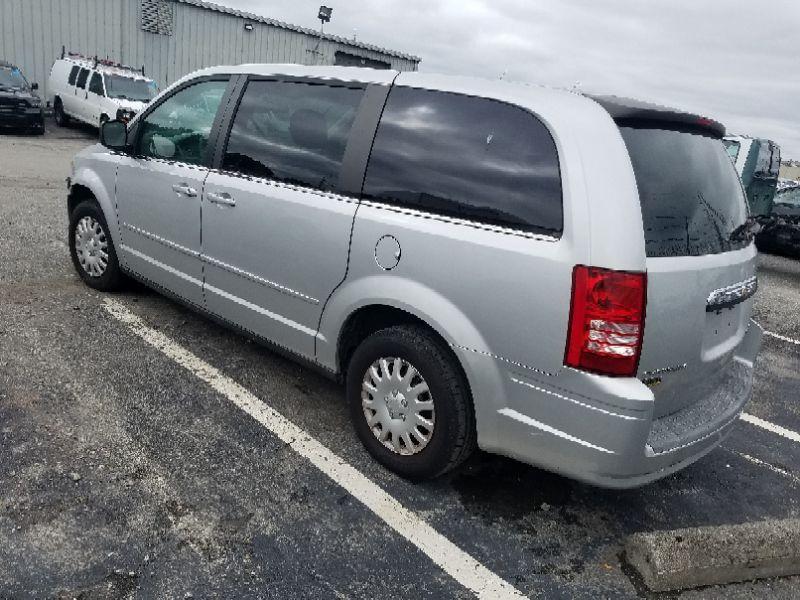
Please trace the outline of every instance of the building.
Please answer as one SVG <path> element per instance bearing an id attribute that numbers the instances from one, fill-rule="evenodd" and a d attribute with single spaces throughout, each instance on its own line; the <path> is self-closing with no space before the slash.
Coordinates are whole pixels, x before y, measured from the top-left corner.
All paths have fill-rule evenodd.
<path id="1" fill-rule="evenodd" d="M 198 69 L 221 64 L 265 63 L 333 64 L 415 71 L 421 59 L 415 56 L 269 19 L 199 0 L 0 0 L 0 60 L 6 60 L 20 67 L 30 81 L 40 83 L 44 97 L 48 97 L 46 87 L 51 66 L 64 47 L 69 51 L 106 58 L 137 67 L 144 66 L 147 76 L 152 77 L 163 88 L 186 74 Z"/>
<path id="2" fill-rule="evenodd" d="M 781 163 L 780 170 L 780 178 L 785 179 L 791 180 L 800 181 L 800 161 L 793 161 L 789 160 Z"/>

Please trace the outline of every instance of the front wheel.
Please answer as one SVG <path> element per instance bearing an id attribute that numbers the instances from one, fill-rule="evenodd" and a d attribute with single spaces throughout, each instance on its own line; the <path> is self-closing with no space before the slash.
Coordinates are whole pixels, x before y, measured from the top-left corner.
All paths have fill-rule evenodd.
<path id="1" fill-rule="evenodd" d="M 70 214 L 69 237 L 69 247 L 74 267 L 84 282 L 92 288 L 107 292 L 120 290 L 125 279 L 120 269 L 115 250 L 104 215 L 98 205 L 92 201 L 83 201 Z"/>
<path id="2" fill-rule="evenodd" d="M 476 444 L 474 414 L 468 386 L 455 358 L 443 342 L 426 329 L 415 326 L 397 326 L 379 331 L 367 338 L 356 350 L 349 364 L 347 376 L 347 396 L 352 420 L 359 438 L 373 457 L 386 467 L 404 477 L 414 480 L 434 478 L 455 468 L 471 454 Z"/>

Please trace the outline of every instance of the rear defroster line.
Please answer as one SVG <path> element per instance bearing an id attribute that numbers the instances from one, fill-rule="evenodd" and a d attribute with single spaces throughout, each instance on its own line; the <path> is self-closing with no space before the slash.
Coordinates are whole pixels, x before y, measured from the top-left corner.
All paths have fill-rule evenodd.
<path id="1" fill-rule="evenodd" d="M 462 550 L 356 469 L 331 451 L 308 433 L 260 400 L 242 386 L 165 335 L 151 328 L 141 319 L 116 300 L 106 299 L 104 307 L 111 316 L 123 323 L 136 335 L 204 382 L 258 422 L 354 497 L 391 528 L 414 545 L 450 576 L 481 599 L 518 599 L 526 597 L 509 583 Z"/>

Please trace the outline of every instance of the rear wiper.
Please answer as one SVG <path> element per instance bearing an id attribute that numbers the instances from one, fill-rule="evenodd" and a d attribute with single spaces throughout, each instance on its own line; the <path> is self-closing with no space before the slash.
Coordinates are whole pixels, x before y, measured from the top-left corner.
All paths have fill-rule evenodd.
<path id="1" fill-rule="evenodd" d="M 772 215 L 765 216 L 761 215 L 755 216 L 750 215 L 744 223 L 732 231 L 729 237 L 729 241 L 751 241 L 755 235 L 765 230 L 771 229 L 776 223 L 776 217 Z"/>

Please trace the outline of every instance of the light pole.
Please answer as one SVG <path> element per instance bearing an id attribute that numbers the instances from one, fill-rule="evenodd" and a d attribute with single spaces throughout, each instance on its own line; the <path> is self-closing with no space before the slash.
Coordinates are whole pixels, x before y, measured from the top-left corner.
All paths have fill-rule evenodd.
<path id="1" fill-rule="evenodd" d="M 314 56 L 314 63 L 316 64 L 318 59 L 322 58 L 322 54 L 319 50 L 324 34 L 324 25 L 331 21 L 333 9 L 324 5 L 319 7 L 318 19 L 320 20 L 321 24 L 319 37 L 315 49 L 311 52 Z"/>

